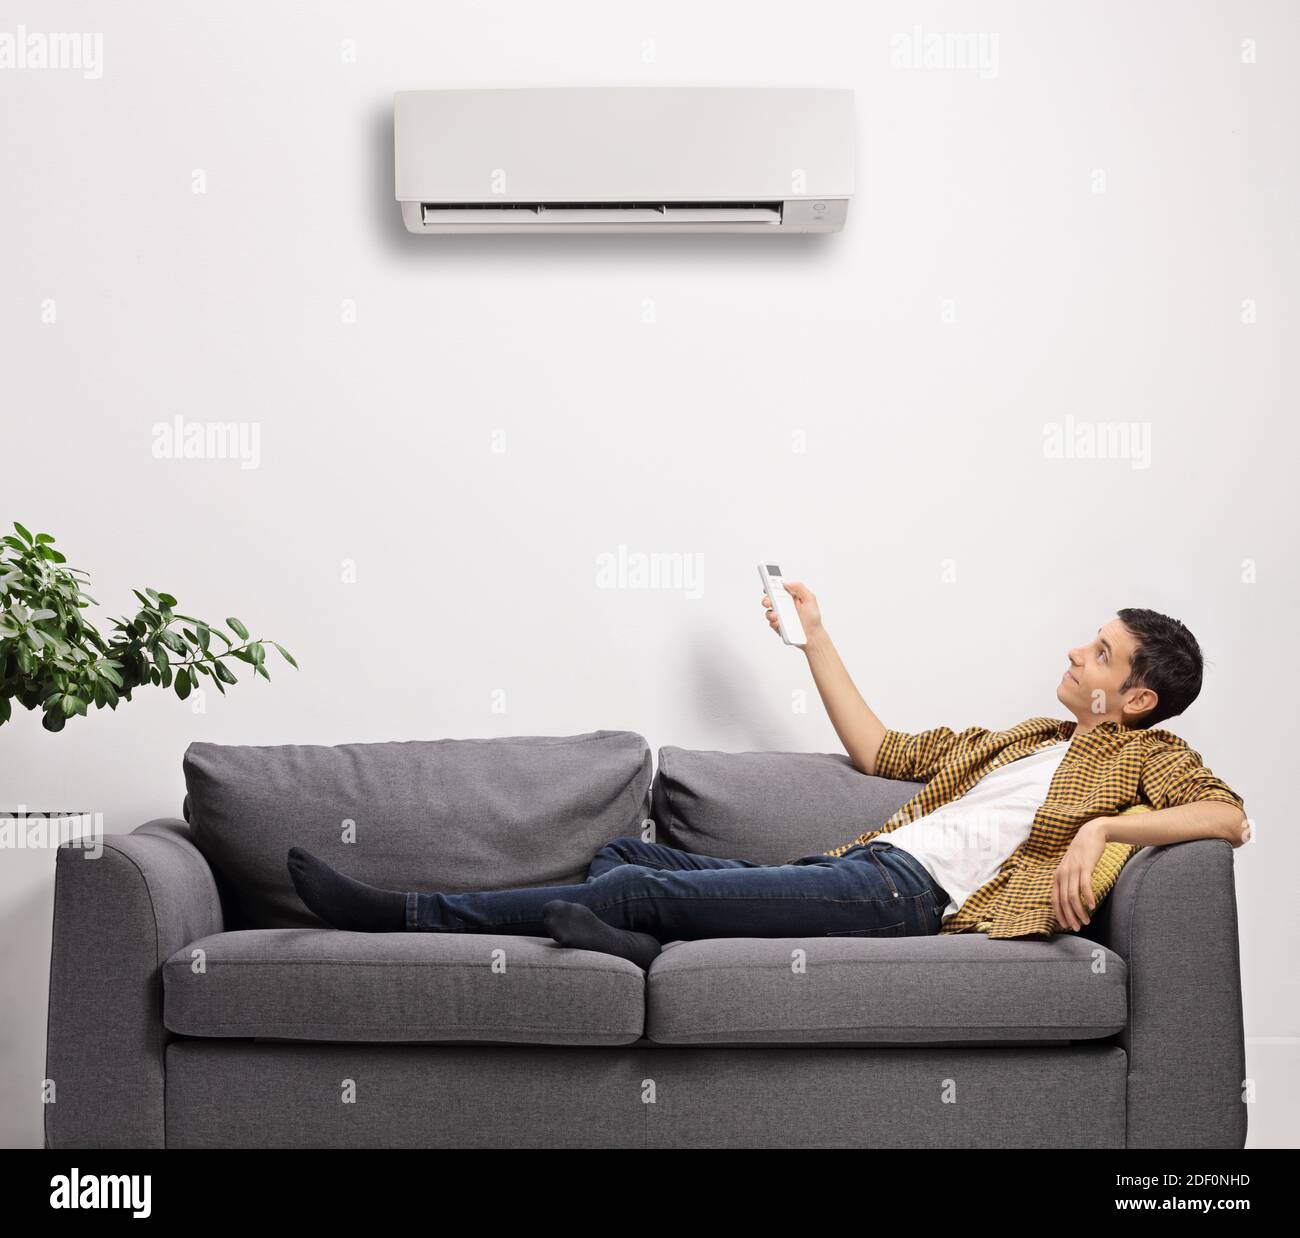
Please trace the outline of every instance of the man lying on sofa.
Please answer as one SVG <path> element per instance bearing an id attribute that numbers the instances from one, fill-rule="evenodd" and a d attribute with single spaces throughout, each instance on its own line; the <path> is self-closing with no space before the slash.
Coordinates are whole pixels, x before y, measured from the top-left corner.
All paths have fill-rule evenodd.
<path id="1" fill-rule="evenodd" d="M 1238 847 L 1248 838 L 1242 799 L 1202 764 L 1199 754 L 1158 724 L 1183 712 L 1200 694 L 1203 662 L 1197 641 L 1182 623 L 1147 609 L 1122 609 L 1087 642 L 1071 650 L 1055 694 L 1074 721 L 1037 717 L 1006 730 L 936 728 L 911 735 L 886 728 L 860 696 L 823 626 L 817 600 L 805 586 L 787 581 L 806 635 L 804 651 L 829 718 L 855 768 L 867 775 L 922 782 L 925 787 L 884 824 L 833 850 L 771 865 L 694 854 L 631 836 L 615 839 L 596 853 L 585 884 L 450 894 L 379 889 L 348 878 L 300 848 L 290 848 L 287 864 L 296 890 L 311 912 L 340 930 L 423 931 L 549 936 L 563 946 L 608 952 L 648 968 L 664 942 L 723 937 L 890 936 L 981 931 L 995 939 L 1079 931 L 1109 891 L 1125 861 L 1140 847 L 1219 837 Z M 777 622 L 767 596 L 762 601 L 772 628 Z"/>

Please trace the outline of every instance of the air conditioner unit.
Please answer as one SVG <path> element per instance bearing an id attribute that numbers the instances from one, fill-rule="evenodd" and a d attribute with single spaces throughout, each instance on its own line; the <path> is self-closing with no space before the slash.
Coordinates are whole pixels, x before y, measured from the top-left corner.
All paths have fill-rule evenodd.
<path id="1" fill-rule="evenodd" d="M 833 232 L 843 227 L 854 184 L 854 128 L 851 91 L 826 89 L 670 88 L 409 90 L 395 94 L 395 184 L 406 227 L 414 233 L 568 232 Z"/>

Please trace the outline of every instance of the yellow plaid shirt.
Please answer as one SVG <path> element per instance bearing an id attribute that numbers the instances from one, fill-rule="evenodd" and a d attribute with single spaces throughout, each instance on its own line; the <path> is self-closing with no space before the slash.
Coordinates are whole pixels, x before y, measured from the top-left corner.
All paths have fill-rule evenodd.
<path id="1" fill-rule="evenodd" d="M 1179 738 L 1166 730 L 1127 728 L 1108 721 L 1075 738 L 1076 722 L 1039 717 L 999 732 L 973 726 L 957 733 L 945 726 L 913 734 L 887 729 L 876 760 L 876 776 L 927 784 L 882 826 L 824 854 L 834 856 L 920 818 L 963 795 L 987 773 L 1050 743 L 1073 739 L 1053 778 L 1045 801 L 1035 815 L 1029 837 L 1003 863 L 995 877 L 973 893 L 940 929 L 940 933 L 985 932 L 992 938 L 1015 938 L 1070 931 L 1057 923 L 1050 908 L 1054 875 L 1079 827 L 1095 817 L 1115 815 L 1138 804 L 1157 810 L 1211 799 L 1243 808 L 1243 800 L 1203 765 L 1200 755 Z M 1114 885 L 1123 866 L 1140 846 L 1108 842 L 1092 877 L 1098 906 Z"/>

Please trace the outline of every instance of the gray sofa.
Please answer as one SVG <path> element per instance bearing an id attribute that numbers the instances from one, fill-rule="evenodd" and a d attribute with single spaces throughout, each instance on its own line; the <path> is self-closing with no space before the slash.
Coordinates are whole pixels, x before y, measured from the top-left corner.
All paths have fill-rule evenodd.
<path id="1" fill-rule="evenodd" d="M 995 941 L 980 933 L 917 938 L 724 939 L 671 943 L 647 973 L 612 956 L 562 948 L 548 939 L 478 935 L 342 933 L 320 924 L 295 897 L 283 860 L 295 843 L 368 882 L 402 888 L 457 890 L 580 881 L 603 841 L 653 828 L 659 841 L 697 851 L 773 863 L 838 845 L 885 819 L 916 787 L 859 775 L 842 756 L 660 750 L 657 773 L 640 735 L 603 731 L 580 736 L 314 747 L 189 747 L 185 815 L 109 836 L 98 860 L 69 845 L 57 857 L 47 1056 L 46 1145 L 53 1147 L 449 1147 L 1241 1147 L 1245 1141 L 1244 1052 L 1232 847 L 1207 840 L 1138 852 L 1085 934 Z"/>

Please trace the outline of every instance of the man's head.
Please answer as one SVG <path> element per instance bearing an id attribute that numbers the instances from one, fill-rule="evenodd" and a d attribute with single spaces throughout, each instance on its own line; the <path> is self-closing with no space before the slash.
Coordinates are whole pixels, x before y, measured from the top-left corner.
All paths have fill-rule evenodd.
<path id="1" fill-rule="evenodd" d="M 1149 728 L 1180 714 L 1197 698 L 1202 684 L 1203 660 L 1197 640 L 1181 622 L 1148 609 L 1126 608 L 1101 628 L 1094 639 L 1068 652 L 1069 664 L 1058 685 L 1057 697 L 1086 728 L 1103 721 L 1114 721 L 1124 727 Z"/>

